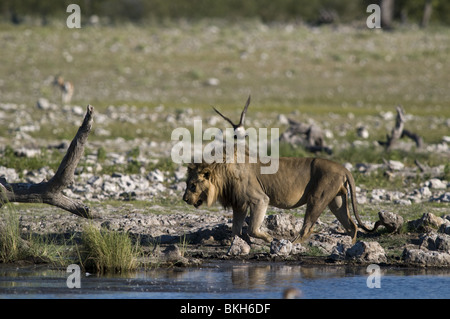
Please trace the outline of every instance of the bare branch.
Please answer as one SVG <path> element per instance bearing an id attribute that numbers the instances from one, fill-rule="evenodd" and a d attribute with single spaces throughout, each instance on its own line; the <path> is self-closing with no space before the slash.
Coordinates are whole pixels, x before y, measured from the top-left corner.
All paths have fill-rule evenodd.
<path id="1" fill-rule="evenodd" d="M 406 136 L 407 137 L 413 140 L 418 148 L 422 148 L 423 144 L 423 140 L 421 137 L 414 133 L 407 130 L 403 130 L 401 137 L 402 138 Z"/>
<path id="2" fill-rule="evenodd" d="M 74 173 L 77 166 L 83 154 L 86 141 L 92 127 L 93 117 L 93 107 L 88 104 L 86 114 L 83 122 L 71 143 L 57 171 L 48 183 L 50 191 L 54 192 L 58 192 L 70 185 L 73 181 Z"/>
<path id="3" fill-rule="evenodd" d="M 397 106 L 397 114 L 395 127 L 392 130 L 391 135 L 386 135 L 386 142 L 378 141 L 380 145 L 384 146 L 387 151 L 391 150 L 395 144 L 397 140 L 406 136 L 410 138 L 415 141 L 417 147 L 420 148 L 423 146 L 423 141 L 421 137 L 416 134 L 404 129 L 405 123 L 406 121 L 404 111 L 401 106 Z"/>
<path id="4" fill-rule="evenodd" d="M 8 183 L 4 178 L 0 178 L 0 190 L 2 196 L 0 206 L 5 202 L 44 203 L 61 208 L 81 217 L 91 218 L 89 208 L 80 201 L 69 198 L 62 194 L 62 190 L 72 183 L 75 170 L 84 152 L 84 147 L 91 129 L 93 120 L 93 107 L 88 104 L 86 114 L 83 122 L 71 143 L 56 173 L 48 182 L 44 181 L 36 184 L 30 183 Z"/>

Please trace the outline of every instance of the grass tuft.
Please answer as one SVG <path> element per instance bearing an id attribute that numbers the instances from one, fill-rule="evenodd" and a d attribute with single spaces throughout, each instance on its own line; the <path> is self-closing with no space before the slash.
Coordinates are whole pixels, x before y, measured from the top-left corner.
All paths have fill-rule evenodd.
<path id="1" fill-rule="evenodd" d="M 14 262 L 23 258 L 25 254 L 23 245 L 23 241 L 20 235 L 19 219 L 19 215 L 12 205 L 8 201 L 6 208 L 6 212 L 4 212 L 4 217 L 3 222 L 0 226 L 0 261 L 6 263 Z"/>
<path id="2" fill-rule="evenodd" d="M 83 230 L 82 241 L 83 246 L 80 260 L 85 269 L 93 272 L 102 273 L 109 272 L 120 273 L 134 270 L 138 267 L 138 263 L 137 259 L 139 250 L 139 244 L 133 245 L 131 240 L 127 233 L 115 232 L 103 229 L 99 229 L 91 224 L 87 224 Z"/>
<path id="3" fill-rule="evenodd" d="M 74 261 L 71 255 L 72 238 L 62 244 L 58 244 L 57 240 L 52 238 L 48 235 L 30 235 L 24 239 L 20 227 L 20 218 L 18 213 L 12 204 L 7 201 L 5 209 L 3 209 L 3 217 L 0 221 L 0 262 L 5 263 L 11 263 L 23 260 L 30 260 L 36 263 L 44 262 L 52 264 L 56 266 L 66 266 Z"/>

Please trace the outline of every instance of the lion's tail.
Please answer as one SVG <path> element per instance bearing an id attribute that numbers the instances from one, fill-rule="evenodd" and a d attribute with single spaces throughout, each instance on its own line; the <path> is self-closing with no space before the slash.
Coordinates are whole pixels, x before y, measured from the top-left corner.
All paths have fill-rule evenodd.
<path id="1" fill-rule="evenodd" d="M 367 228 L 361 220 L 359 214 L 357 210 L 356 201 L 356 192 L 355 188 L 356 188 L 354 179 L 351 173 L 347 171 L 347 179 L 349 184 L 351 195 L 351 201 L 354 213 L 355 216 L 359 226 L 360 227 L 364 230 L 368 232 L 372 232 L 376 231 L 380 224 L 380 221 L 377 221 L 372 229 Z"/>

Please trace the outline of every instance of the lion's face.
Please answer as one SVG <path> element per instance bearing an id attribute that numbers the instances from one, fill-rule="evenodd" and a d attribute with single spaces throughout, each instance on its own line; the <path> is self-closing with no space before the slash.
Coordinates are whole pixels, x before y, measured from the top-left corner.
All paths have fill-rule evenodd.
<path id="1" fill-rule="evenodd" d="M 190 164 L 188 167 L 188 177 L 186 182 L 187 186 L 185 192 L 183 196 L 183 200 L 190 205 L 192 205 L 197 208 L 205 202 L 209 203 L 208 202 L 208 194 L 211 186 L 210 175 L 209 170 L 205 169 L 199 164 Z"/>

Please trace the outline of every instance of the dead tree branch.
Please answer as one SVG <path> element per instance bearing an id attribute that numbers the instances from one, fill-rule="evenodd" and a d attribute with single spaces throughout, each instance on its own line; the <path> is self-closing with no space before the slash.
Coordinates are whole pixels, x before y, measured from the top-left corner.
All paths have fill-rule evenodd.
<path id="1" fill-rule="evenodd" d="M 391 136 L 387 135 L 387 140 L 385 146 L 386 150 L 390 150 L 398 139 L 401 138 L 402 133 L 403 131 L 405 120 L 404 111 L 402 107 L 401 106 L 397 106 L 396 111 L 397 109 L 397 114 L 395 127 L 392 129 Z"/>
<path id="2" fill-rule="evenodd" d="M 2 199 L 0 203 L 0 207 L 6 202 L 39 203 L 44 203 L 61 208 L 81 217 L 91 218 L 89 208 L 80 201 L 69 198 L 62 193 L 65 188 L 73 183 L 75 170 L 84 152 L 84 148 L 93 123 L 93 112 L 94 108 L 88 104 L 86 114 L 83 122 L 71 143 L 55 175 L 48 181 L 43 181 L 40 183 L 8 183 L 4 178 L 0 178 L 0 188 Z"/>
<path id="3" fill-rule="evenodd" d="M 422 148 L 423 144 L 423 140 L 421 137 L 414 133 L 407 130 L 403 130 L 401 137 L 401 138 L 406 137 L 407 137 L 413 140 L 418 148 Z"/>
<path id="4" fill-rule="evenodd" d="M 404 129 L 405 124 L 406 120 L 404 111 L 401 106 L 397 106 L 396 111 L 397 109 L 397 114 L 395 127 L 392 130 L 391 135 L 387 135 L 387 139 L 386 142 L 378 141 L 380 145 L 384 146 L 387 151 L 390 151 L 395 144 L 397 140 L 404 137 L 408 137 L 413 140 L 418 148 L 421 148 L 423 145 L 423 141 L 421 137 L 416 134 Z"/>

